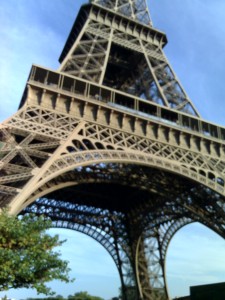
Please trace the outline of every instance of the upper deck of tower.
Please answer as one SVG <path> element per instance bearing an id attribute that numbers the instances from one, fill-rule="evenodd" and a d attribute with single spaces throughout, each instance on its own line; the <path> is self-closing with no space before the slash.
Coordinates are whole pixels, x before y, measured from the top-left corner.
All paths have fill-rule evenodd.
<path id="1" fill-rule="evenodd" d="M 120 25 L 120 27 L 130 27 L 130 31 L 136 28 L 138 32 L 142 33 L 145 37 L 151 37 L 151 39 L 159 42 L 164 47 L 167 43 L 167 38 L 165 33 L 152 27 L 152 23 L 148 9 L 145 0 L 131 0 L 122 0 L 90 0 L 89 3 L 83 4 L 80 9 L 75 20 L 68 37 L 63 49 L 59 58 L 59 62 L 62 63 L 62 62 L 74 44 L 87 19 L 91 17 L 92 18 L 97 20 L 100 19 L 104 19 L 108 18 L 108 22 L 110 19 L 116 26 L 116 23 Z M 124 2 L 124 4 L 119 6 L 120 2 Z"/>
<path id="2" fill-rule="evenodd" d="M 150 16 L 146 2 L 146 0 L 90 0 L 89 2 L 102 6 L 111 10 L 113 10 L 119 14 L 125 15 L 126 16 L 143 24 L 152 26 L 152 22 Z"/>
<path id="3" fill-rule="evenodd" d="M 200 117 L 197 110 L 183 88 L 164 54 L 163 49 L 167 42 L 166 34 L 154 28 L 152 24 L 149 12 L 147 7 L 146 0 L 91 0 L 87 3 L 82 5 L 73 25 L 59 59 L 60 63 L 59 71 L 77 77 L 82 78 L 91 82 L 112 88 L 157 104 L 169 108 L 195 116 Z"/>

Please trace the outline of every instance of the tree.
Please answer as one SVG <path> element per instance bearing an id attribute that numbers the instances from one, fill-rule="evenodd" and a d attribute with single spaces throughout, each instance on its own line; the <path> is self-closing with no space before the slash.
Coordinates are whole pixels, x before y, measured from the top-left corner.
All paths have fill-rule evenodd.
<path id="1" fill-rule="evenodd" d="M 135 300 L 139 297 L 137 297 L 137 292 L 135 287 L 130 285 L 128 285 L 125 287 L 126 291 L 126 295 L 127 299 L 131 300 Z M 119 299 L 123 299 L 123 295 L 122 286 L 119 290 Z"/>
<path id="2" fill-rule="evenodd" d="M 67 298 L 64 298 L 64 297 L 60 295 L 55 295 L 57 296 L 53 296 L 45 298 L 28 298 L 25 300 L 67 300 Z"/>
<path id="3" fill-rule="evenodd" d="M 67 298 L 64 298 L 64 297 L 60 295 L 55 295 L 57 296 L 53 296 L 45 298 L 28 298 L 25 300 L 67 300 Z"/>
<path id="4" fill-rule="evenodd" d="M 89 295 L 87 292 L 78 292 L 73 295 L 69 295 L 68 298 L 63 298 L 63 296 L 59 295 L 54 297 L 42 298 L 27 298 L 27 300 L 105 300 L 102 298 L 98 297 Z M 111 300 L 116 299 L 114 300 L 119 300 L 119 298 L 114 298 Z"/>
<path id="5" fill-rule="evenodd" d="M 98 297 L 89 295 L 87 292 L 77 292 L 79 293 L 75 293 L 72 297 L 72 295 L 68 296 L 68 300 L 105 300 L 102 298 Z"/>
<path id="6" fill-rule="evenodd" d="M 58 235 L 52 237 L 45 231 L 51 227 L 51 221 L 44 218 L 43 216 L 27 215 L 21 217 L 11 216 L 4 210 L 0 215 L 0 291 L 7 290 L 13 288 L 35 288 L 38 293 L 42 293 L 46 295 L 54 295 L 53 291 L 44 284 L 56 279 L 66 282 L 72 281 L 69 277 L 69 273 L 68 262 L 61 260 L 60 253 L 52 250 L 57 246 L 61 246 L 64 241 L 60 241 Z"/>

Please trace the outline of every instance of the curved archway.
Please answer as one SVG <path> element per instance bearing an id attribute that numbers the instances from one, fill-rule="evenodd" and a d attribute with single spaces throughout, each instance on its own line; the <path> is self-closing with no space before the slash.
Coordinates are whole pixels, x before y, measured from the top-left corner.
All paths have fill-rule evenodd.
<path id="1" fill-rule="evenodd" d="M 204 173 L 201 169 L 197 172 L 197 169 L 193 168 L 194 167 L 187 168 L 187 166 L 178 165 L 175 161 L 169 161 L 163 157 L 154 157 L 147 154 L 142 153 L 135 151 L 134 152 L 113 150 L 86 150 L 88 151 L 77 152 L 73 152 L 62 156 L 54 161 L 50 167 L 47 172 L 44 173 L 41 179 L 38 184 L 38 186 L 65 172 L 72 170 L 73 168 L 102 163 L 106 165 L 110 163 L 135 164 L 149 167 L 158 168 L 170 172 L 175 173 L 188 179 L 191 179 L 208 187 L 224 195 L 224 190 L 214 179 L 218 177 L 211 171 L 210 176 L 206 177 Z"/>
<path id="2" fill-rule="evenodd" d="M 57 288 L 60 294 L 60 290 L 64 288 L 66 291 L 67 296 L 76 292 L 85 291 L 92 295 L 98 296 L 104 299 L 110 299 L 118 295 L 121 284 L 118 270 L 112 258 L 104 247 L 91 237 L 85 234 L 72 229 L 58 228 L 59 227 L 50 229 L 50 234 L 59 234 L 61 239 L 66 239 L 67 241 L 59 248 L 62 258 L 69 261 L 69 266 L 71 269 L 71 277 L 75 277 L 75 282 L 68 285 L 57 282 Z"/>
<path id="3" fill-rule="evenodd" d="M 166 265 L 168 286 L 171 298 L 186 296 L 190 293 L 189 288 L 190 286 L 197 285 L 210 284 L 225 281 L 224 273 L 225 271 L 225 260 L 223 255 L 225 248 L 225 240 L 213 231 L 202 224 L 196 222 L 185 226 L 178 230 L 171 240 L 167 253 L 167 261 Z"/>
<path id="4" fill-rule="evenodd" d="M 127 164 L 123 165 L 112 162 L 108 164 L 89 165 L 63 174 L 49 181 L 39 189 L 25 205 L 24 209 L 29 203 L 32 211 L 32 202 L 37 198 L 47 199 L 45 204 L 39 200 L 35 203 L 41 207 L 41 213 L 46 213 L 54 219 L 63 220 L 67 212 L 67 217 L 66 221 L 73 219 L 73 223 L 80 224 L 77 218 L 74 219 L 74 214 L 79 213 L 82 219 L 82 211 L 76 211 L 75 204 L 81 207 L 94 205 L 101 212 L 106 208 L 114 214 L 112 219 L 115 223 L 110 230 L 111 235 L 115 228 L 120 228 L 120 231 L 117 230 L 118 239 L 117 246 L 122 246 L 127 252 L 129 257 L 131 249 L 128 249 L 127 225 L 125 219 L 129 216 L 137 230 L 133 239 L 134 242 L 145 230 L 149 224 L 153 224 L 156 229 L 160 228 L 160 224 L 165 224 L 175 219 L 186 215 L 194 221 L 200 220 L 216 231 L 221 230 L 213 225 L 213 220 L 211 220 L 213 205 L 217 205 L 218 199 L 217 195 L 201 185 L 191 180 L 183 180 L 183 176 L 179 176 L 174 173 L 167 173 L 161 169 L 157 168 L 151 168 L 135 164 L 129 165 Z M 103 226 L 103 230 L 107 231 L 109 226 L 109 218 L 104 225 L 96 219 L 87 219 L 87 213 L 81 222 L 91 222 L 91 225 L 99 228 Z M 164 234 L 166 242 L 160 240 L 161 245 L 165 253 L 169 241 L 179 227 L 175 227 L 171 234 Z M 118 268 L 123 281 L 126 274 L 122 273 L 124 265 Z M 119 252 L 115 260 L 117 267 L 121 264 L 117 259 L 121 259 Z M 202 199 L 204 199 L 205 205 L 204 217 L 202 214 Z M 120 211 L 121 215 L 118 220 L 115 211 Z M 77 196 L 75 201 L 71 196 L 71 192 Z M 130 199 L 124 202 L 124 195 Z M 65 206 L 60 205 L 63 198 Z M 52 200 L 57 204 L 55 210 Z M 161 268 L 164 273 L 164 267 L 161 263 Z M 165 279 L 163 272 L 160 276 Z M 60 210 L 65 213 L 59 215 Z M 133 247 L 137 247 L 135 241 Z"/>
<path id="5" fill-rule="evenodd" d="M 129 165 L 129 164 L 148 167 L 172 173 L 177 175 L 182 176 L 188 180 L 192 180 L 197 183 L 201 184 L 222 195 L 225 193 L 225 188 L 215 180 L 216 176 L 213 175 L 213 179 L 206 178 L 201 174 L 197 172 L 180 165 L 178 165 L 174 162 L 169 162 L 164 157 L 156 158 L 146 154 L 132 152 L 116 151 L 96 150 L 98 151 L 90 150 L 92 151 L 74 152 L 61 156 L 50 164 L 40 172 L 37 169 L 34 173 L 35 176 L 30 181 L 26 189 L 25 189 L 11 202 L 11 209 L 12 213 L 18 213 L 25 201 L 30 198 L 32 194 L 34 195 L 37 190 L 41 188 L 47 183 L 65 173 L 87 166 L 91 166 L 97 164 L 102 164 L 107 165 L 111 163 L 115 163 L 125 165 Z"/>

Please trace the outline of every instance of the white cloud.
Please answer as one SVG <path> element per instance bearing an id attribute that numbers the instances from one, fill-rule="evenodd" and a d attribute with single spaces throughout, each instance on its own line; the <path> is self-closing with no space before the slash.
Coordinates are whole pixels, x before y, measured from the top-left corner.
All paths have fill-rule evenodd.
<path id="1" fill-rule="evenodd" d="M 0 50 L 0 107 L 0 120 L 2 120 L 9 116 L 17 110 L 32 63 L 55 69 L 58 67 L 58 58 L 64 45 L 65 40 L 65 36 L 63 36 L 56 30 L 52 26 L 48 26 L 48 18 L 42 23 L 35 17 L 38 12 L 32 10 L 32 5 L 36 1 L 29 1 L 28 6 L 24 0 L 24 5 L 17 5 L 18 2 L 14 0 L 10 0 L 1 7 L 0 17 L 1 17 L 0 37 L 1 41 Z M 65 20 L 67 23 L 66 27 L 72 26 L 73 19 Z M 46 7 L 46 2 L 42 4 Z M 23 3 L 21 0 L 19 4 Z"/>

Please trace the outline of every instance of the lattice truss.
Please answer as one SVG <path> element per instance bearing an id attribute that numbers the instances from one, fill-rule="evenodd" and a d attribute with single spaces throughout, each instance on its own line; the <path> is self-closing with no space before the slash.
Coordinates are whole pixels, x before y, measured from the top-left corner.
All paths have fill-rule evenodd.
<path id="1" fill-rule="evenodd" d="M 131 18 L 147 25 L 152 25 L 152 21 L 151 21 L 149 12 L 146 4 L 146 0 L 129 0 L 131 1 L 123 0 L 90 0 L 90 2 L 95 3 L 102 6 L 115 11 L 118 13 L 125 15 L 127 17 L 131 17 Z"/>
<path id="2" fill-rule="evenodd" d="M 75 76 L 86 79 L 91 81 L 98 82 L 100 81 L 102 70 L 102 65 L 104 65 L 108 45 L 108 41 L 107 37 L 109 36 L 110 32 L 110 28 L 107 27 L 100 24 L 90 24 L 89 28 L 85 31 L 83 35 L 77 43 L 77 46 L 66 64 L 63 69 L 63 71 Z M 96 34 L 98 31 L 102 32 L 102 36 L 99 36 Z"/>
<path id="3" fill-rule="evenodd" d="M 161 161 L 159 165 L 174 172 L 175 171 L 207 185 L 209 187 L 218 191 L 224 195 L 225 164 L 222 144 L 220 153 L 216 153 L 212 147 L 207 147 L 207 142 L 201 139 L 196 144 L 196 139 L 193 135 L 193 140 L 184 137 L 184 132 L 175 131 L 171 128 L 160 126 L 157 128 L 153 126 L 146 127 L 143 135 L 135 135 L 134 130 L 129 129 L 126 125 L 127 119 L 122 121 L 126 130 L 119 130 L 95 123 L 82 121 L 72 116 L 36 106 L 24 107 L 4 124 L 1 125 L 1 147 L 0 151 L 1 159 L 1 177 L 0 181 L 2 191 L 14 194 L 18 193 L 17 189 L 23 187 L 24 183 L 34 175 L 36 170 L 38 172 L 43 164 L 52 157 L 51 161 L 41 178 L 43 182 L 47 180 L 50 175 L 57 174 L 63 168 L 65 169 L 70 168 L 72 164 L 75 166 L 81 163 L 121 161 L 147 164 L 157 166 L 157 159 Z M 196 145 L 202 140 L 202 145 Z M 110 112 L 115 115 L 113 110 Z M 21 181 L 23 184 L 16 183 Z"/>
<path id="4" fill-rule="evenodd" d="M 173 109 L 198 116 L 198 112 L 181 85 L 177 77 L 168 62 L 164 54 L 162 49 L 165 44 L 165 37 L 160 33 L 147 33 L 147 28 L 143 27 L 138 28 L 138 33 L 135 32 L 135 24 L 131 24 L 126 20 L 117 20 L 117 15 L 109 16 L 106 12 L 102 12 L 103 17 L 98 12 L 93 11 L 86 21 L 80 32 L 76 32 L 77 37 L 73 45 L 63 61 L 59 70 L 75 76 L 86 79 L 90 81 L 108 86 Z M 128 1 L 125 1 L 126 5 L 130 5 Z M 95 12 L 96 16 L 93 16 Z"/>
<path id="5" fill-rule="evenodd" d="M 212 219 L 211 210 L 211 203 L 215 202 L 215 198 L 210 198 L 206 191 L 201 194 L 199 190 L 192 188 L 188 202 L 184 193 L 185 189 L 177 181 L 176 186 L 179 190 L 180 199 L 175 201 L 168 201 L 165 195 L 169 193 L 163 185 L 164 197 L 151 195 L 149 199 L 143 199 L 143 193 L 140 198 L 137 193 L 131 196 L 141 203 L 137 207 L 130 197 L 126 202 L 131 208 L 128 215 L 111 209 L 111 204 L 118 210 L 115 204 L 115 199 L 107 196 L 103 193 L 101 186 L 97 186 L 99 194 L 87 189 L 86 184 L 94 182 L 108 184 L 118 183 L 132 187 L 144 187 L 148 191 L 159 188 L 160 175 L 156 176 L 153 172 L 131 166 L 125 168 L 111 163 L 106 169 L 103 165 L 84 168 L 72 173 L 63 175 L 63 178 L 58 178 L 58 184 L 55 179 L 47 184 L 48 190 L 62 184 L 62 180 L 65 182 L 85 184 L 84 189 L 71 190 L 71 186 L 61 192 L 52 193 L 46 198 L 42 198 L 27 208 L 25 211 L 48 215 L 55 221 L 55 226 L 60 227 L 74 229 L 90 236 L 102 244 L 111 255 L 117 266 L 122 279 L 122 285 L 126 291 L 128 286 L 128 296 L 131 287 L 135 287 L 135 277 L 132 270 L 134 264 L 132 252 L 138 257 L 138 263 L 135 267 L 142 290 L 143 299 L 167 299 L 167 295 L 165 279 L 165 257 L 169 242 L 176 231 L 192 221 L 202 221 L 212 228 L 216 221 L 217 216 Z M 99 197 L 109 209 L 92 207 L 91 203 L 99 202 Z M 202 220 L 199 216 L 200 206 L 207 203 L 209 213 L 204 212 Z M 191 219 L 186 219 L 183 215 L 191 216 Z M 174 182 L 174 178 L 171 178 L 168 183 Z M 131 240 L 133 241 L 131 249 L 130 246 Z M 172 200 L 176 195 L 171 195 Z M 140 178 L 138 184 L 136 178 Z M 91 205 L 81 205 L 86 203 Z M 223 217 L 221 215 L 221 225 Z M 214 226 L 214 230 L 219 231 Z M 128 239 L 131 234 L 132 239 Z"/>
<path id="6" fill-rule="evenodd" d="M 135 293 L 136 299 L 153 300 L 168 300 L 165 269 L 166 252 L 171 238 L 183 226 L 195 221 L 203 223 L 221 236 L 225 237 L 224 219 L 225 173 L 225 145 L 222 139 L 223 131 L 213 125 L 209 125 L 205 122 L 199 124 L 198 113 L 182 87 L 167 60 L 162 50 L 167 41 L 164 34 L 152 28 L 145 0 L 94 0 L 82 7 L 61 56 L 61 65 L 58 73 L 34 67 L 22 100 L 20 110 L 0 126 L 0 207 L 9 206 L 13 214 L 32 212 L 39 214 L 44 214 L 52 219 L 56 227 L 69 228 L 85 233 L 98 241 L 111 255 L 119 271 L 124 300 L 130 300 Z M 150 102 L 170 116 L 176 111 L 194 115 L 195 119 L 183 114 L 177 115 L 199 125 L 198 132 L 188 125 L 180 125 L 169 119 L 160 120 L 143 112 L 138 115 L 137 106 L 141 107 Z M 128 107 L 118 108 L 118 98 L 125 95 L 122 101 L 133 101 L 134 106 L 130 112 Z M 102 92 L 94 96 L 91 89 Z M 213 136 L 214 127 L 218 134 Z M 123 92 L 133 96 L 128 98 Z"/>
<path id="7" fill-rule="evenodd" d="M 55 226 L 71 228 L 86 233 L 101 243 L 112 256 L 118 268 L 124 292 L 128 300 L 130 292 L 138 288 L 144 299 L 168 299 L 165 277 L 165 259 L 167 247 L 173 235 L 179 228 L 192 221 L 200 221 L 224 237 L 224 188 L 220 189 L 221 196 L 211 190 L 217 191 L 218 179 L 223 180 L 225 171 L 223 155 L 215 155 L 214 151 L 202 154 L 191 142 L 184 146 L 171 134 L 175 131 L 167 132 L 169 139 L 165 138 L 165 128 L 159 127 L 157 131 L 151 126 L 141 135 L 136 134 L 124 124 L 126 131 L 122 126 L 115 128 L 103 125 L 39 106 L 25 106 L 1 126 L 0 163 L 1 171 L 0 184 L 1 206 L 10 205 L 18 212 L 27 207 L 26 211 L 32 211 L 36 213 L 44 213 L 55 220 Z M 116 194 L 112 197 L 100 186 L 86 194 L 87 184 L 116 184 Z M 136 192 L 131 195 L 125 189 L 120 200 L 121 186 L 134 188 Z M 181 174 L 190 178 L 184 181 L 180 176 L 168 174 L 158 168 Z M 83 185 L 81 192 L 74 187 Z M 134 166 L 137 164 L 145 165 L 146 167 Z"/>

